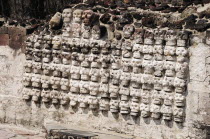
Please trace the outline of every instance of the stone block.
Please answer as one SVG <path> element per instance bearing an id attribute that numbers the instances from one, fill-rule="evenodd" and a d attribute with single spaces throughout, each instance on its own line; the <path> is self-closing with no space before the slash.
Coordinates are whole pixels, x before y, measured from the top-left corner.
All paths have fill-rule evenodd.
<path id="1" fill-rule="evenodd" d="M 7 34 L 0 34 L 0 46 L 5 46 L 9 45 L 9 35 Z"/>

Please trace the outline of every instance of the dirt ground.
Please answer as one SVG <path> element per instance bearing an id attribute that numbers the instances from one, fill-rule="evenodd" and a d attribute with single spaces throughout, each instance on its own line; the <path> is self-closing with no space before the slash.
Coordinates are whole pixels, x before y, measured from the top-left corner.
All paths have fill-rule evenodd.
<path id="1" fill-rule="evenodd" d="M 21 127 L 9 125 L 0 125 L 0 139 L 45 139 L 45 133 L 42 131 L 40 131 L 28 129 Z"/>

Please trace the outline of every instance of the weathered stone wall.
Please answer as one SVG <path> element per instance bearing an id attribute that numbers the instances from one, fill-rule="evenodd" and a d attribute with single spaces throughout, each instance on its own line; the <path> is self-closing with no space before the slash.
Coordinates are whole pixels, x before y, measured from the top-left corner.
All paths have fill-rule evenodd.
<path id="1" fill-rule="evenodd" d="M 195 31 L 198 28 L 190 28 L 193 30 L 174 30 L 158 26 L 157 30 L 150 22 L 140 25 L 146 21 L 141 18 L 135 19 L 127 13 L 122 15 L 95 13 L 89 10 L 84 9 L 83 13 L 76 8 L 69 10 L 64 10 L 62 17 L 63 24 L 62 30 L 55 27 L 60 26 L 60 13 L 57 13 L 50 21 L 50 27 L 27 38 L 25 55 L 22 49 L 14 49 L 14 47 L 4 46 L 0 46 L 0 119 L 2 123 L 21 124 L 19 125 L 40 127 L 46 123 L 54 121 L 67 124 L 85 127 L 90 129 L 109 130 L 124 134 L 128 134 L 144 138 L 178 138 L 182 139 L 191 138 L 199 138 L 204 139 L 206 136 L 206 128 L 210 124 L 209 97 L 209 39 L 210 41 L 209 31 L 199 33 Z M 107 69 L 108 73 L 113 75 L 104 76 L 110 81 L 102 80 L 103 74 L 97 72 L 103 69 Z M 111 85 L 118 86 L 119 91 L 111 91 Z M 108 87 L 96 90 L 102 84 L 108 84 Z M 170 107 L 174 110 L 165 111 L 161 109 L 164 107 Z M 132 78 L 136 71 L 139 75 L 136 80 Z M 91 87 L 83 86 L 83 83 L 88 83 Z M 177 81 L 179 78 L 178 83 L 169 80 L 171 79 Z M 153 64 L 158 61 L 163 64 Z M 151 79 L 153 79 L 158 78 L 157 82 Z M 156 91 L 161 93 L 154 95 Z M 174 111 L 179 108 L 180 112 Z M 116 43 L 123 43 L 117 46 Z M 181 62 L 181 67 L 177 67 Z M 133 107 L 133 103 L 138 104 Z M 119 73 L 121 77 L 116 76 Z M 171 17 L 175 17 L 174 13 Z M 159 82 L 162 78 L 163 82 Z M 130 90 L 129 94 L 126 90 Z"/>

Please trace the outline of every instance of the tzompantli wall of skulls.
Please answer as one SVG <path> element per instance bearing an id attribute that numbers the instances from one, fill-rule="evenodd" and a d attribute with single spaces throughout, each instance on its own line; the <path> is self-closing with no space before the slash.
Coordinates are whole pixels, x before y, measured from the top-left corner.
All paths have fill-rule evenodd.
<path id="1" fill-rule="evenodd" d="M 132 23 L 128 24 L 124 22 L 122 30 L 118 30 L 119 25 L 113 21 L 117 18 L 122 21 L 127 19 L 123 15 L 111 16 L 112 24 L 105 24 L 100 21 L 103 14 L 94 12 L 88 9 L 86 10 L 66 8 L 62 13 L 56 13 L 49 23 L 51 28 L 57 26 L 61 18 L 63 22 L 62 32 L 58 33 L 54 33 L 51 29 L 46 28 L 41 32 L 28 37 L 26 44 L 26 54 L 25 73 L 23 79 L 24 86 L 23 99 L 37 102 L 51 103 L 55 105 L 69 105 L 72 107 L 97 111 L 109 111 L 114 114 L 119 113 L 123 115 L 130 115 L 134 117 L 140 116 L 144 118 L 162 119 L 168 121 L 172 121 L 180 123 L 184 122 L 185 114 L 186 85 L 188 77 L 188 60 L 189 32 L 182 30 L 178 31 L 158 28 L 154 29 L 139 27 Z"/>

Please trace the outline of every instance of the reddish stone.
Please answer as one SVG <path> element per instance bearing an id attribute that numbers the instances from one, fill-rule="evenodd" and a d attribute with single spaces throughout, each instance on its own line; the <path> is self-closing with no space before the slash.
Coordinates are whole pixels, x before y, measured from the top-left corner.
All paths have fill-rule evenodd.
<path id="1" fill-rule="evenodd" d="M 19 49 L 23 47 L 21 46 L 25 46 L 22 44 L 24 44 L 26 33 L 26 29 L 22 28 L 13 27 L 9 27 L 8 30 L 10 38 L 9 42 L 9 46 L 14 49 Z"/>
<path id="2" fill-rule="evenodd" d="M 0 34 L 0 46 L 4 46 L 9 45 L 9 35 L 7 34 Z"/>

